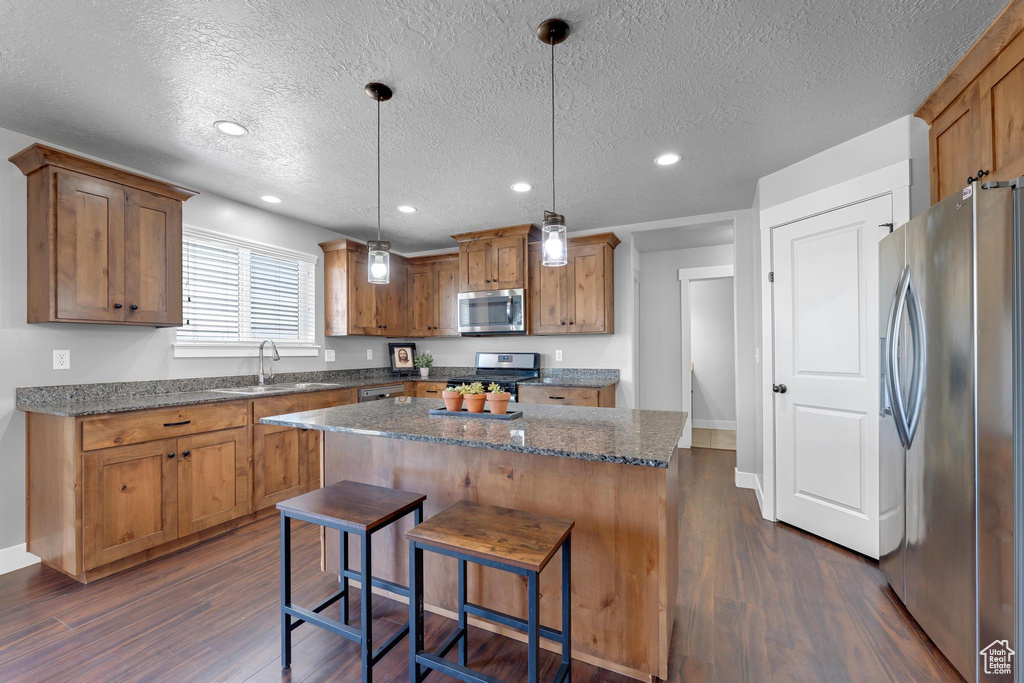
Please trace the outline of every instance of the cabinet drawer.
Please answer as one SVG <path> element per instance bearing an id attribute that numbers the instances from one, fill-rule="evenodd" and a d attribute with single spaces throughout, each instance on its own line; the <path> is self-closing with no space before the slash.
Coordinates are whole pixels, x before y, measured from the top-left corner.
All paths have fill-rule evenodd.
<path id="1" fill-rule="evenodd" d="M 575 388 L 551 386 L 531 386 L 520 384 L 518 388 L 518 401 L 522 403 L 537 404 L 563 405 L 600 407 L 600 390 L 591 388 Z"/>
<path id="2" fill-rule="evenodd" d="M 257 425 L 260 419 L 264 417 L 306 411 L 308 402 L 306 393 L 289 395 L 255 400 L 253 404 L 253 424 Z"/>
<path id="3" fill-rule="evenodd" d="M 347 388 L 341 389 L 318 392 L 307 394 L 307 410 L 313 410 L 330 407 L 351 404 L 356 402 L 356 388 Z"/>
<path id="4" fill-rule="evenodd" d="M 108 415 L 84 419 L 82 423 L 82 449 L 86 451 L 116 446 L 148 442 L 162 439 L 243 426 L 247 425 L 246 402 L 233 402 L 220 404 L 203 404 Z"/>
<path id="5" fill-rule="evenodd" d="M 415 389 L 414 396 L 424 398 L 442 398 L 441 394 L 448 385 L 443 382 L 418 382 L 414 384 Z"/>

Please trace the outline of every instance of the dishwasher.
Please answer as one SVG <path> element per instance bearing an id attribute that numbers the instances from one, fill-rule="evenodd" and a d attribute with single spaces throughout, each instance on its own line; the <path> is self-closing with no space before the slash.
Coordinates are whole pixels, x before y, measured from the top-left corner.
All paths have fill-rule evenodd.
<path id="1" fill-rule="evenodd" d="M 358 403 L 387 399 L 396 396 L 403 396 L 405 393 L 405 384 L 395 384 L 392 385 L 364 388 L 358 390 Z"/>

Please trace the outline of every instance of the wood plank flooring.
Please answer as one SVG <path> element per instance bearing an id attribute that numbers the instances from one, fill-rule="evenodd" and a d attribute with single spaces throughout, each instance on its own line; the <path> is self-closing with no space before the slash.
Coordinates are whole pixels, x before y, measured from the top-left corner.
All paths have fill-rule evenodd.
<path id="1" fill-rule="evenodd" d="M 953 681 L 962 680 L 901 607 L 874 562 L 788 526 L 762 520 L 753 492 L 733 485 L 734 453 L 698 448 L 681 454 L 680 584 L 671 654 L 671 681 Z M 185 551 L 85 586 L 39 564 L 0 576 L 0 681 L 272 681 L 355 681 L 360 677 L 357 646 L 306 624 L 294 632 L 293 669 L 283 673 L 279 667 L 277 518 L 266 519 Z M 293 523 L 294 595 L 299 604 L 312 604 L 336 587 L 336 579 L 319 572 L 317 528 Z M 471 627 L 470 664 L 505 681 L 525 680 L 525 645 Z M 406 606 L 377 598 L 374 633 L 385 637 L 406 618 Z M 375 680 L 407 681 L 407 647 L 403 642 L 375 668 Z M 617 682 L 629 679 L 576 662 L 573 679 L 578 683 Z M 428 615 L 427 647 L 441 642 L 454 622 Z M 546 652 L 542 677 L 555 673 L 559 656 Z"/>

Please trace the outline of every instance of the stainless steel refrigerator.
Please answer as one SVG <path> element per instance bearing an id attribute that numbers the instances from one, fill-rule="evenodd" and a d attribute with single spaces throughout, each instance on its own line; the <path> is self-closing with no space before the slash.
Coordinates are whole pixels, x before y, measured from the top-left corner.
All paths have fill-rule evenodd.
<path id="1" fill-rule="evenodd" d="M 892 232 L 880 243 L 880 343 L 882 382 L 880 401 L 880 513 L 881 567 L 897 595 L 930 638 L 967 680 L 1020 680 L 1014 660 L 1012 675 L 995 676 L 985 670 L 1006 670 L 996 662 L 998 649 L 1017 651 L 1021 642 L 1022 546 L 1022 398 L 1022 207 L 1024 178 L 1010 183 L 973 183 Z M 992 642 L 997 646 L 983 655 L 981 651 Z"/>

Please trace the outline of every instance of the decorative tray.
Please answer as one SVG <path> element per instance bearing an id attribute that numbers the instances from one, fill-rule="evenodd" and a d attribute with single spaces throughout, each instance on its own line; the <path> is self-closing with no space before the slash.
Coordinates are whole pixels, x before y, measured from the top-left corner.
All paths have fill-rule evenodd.
<path id="1" fill-rule="evenodd" d="M 520 418 L 524 415 L 522 411 L 509 411 L 504 414 L 494 414 L 489 412 L 473 413 L 468 412 L 465 408 L 460 411 L 450 411 L 444 408 L 439 408 L 429 410 L 429 416 L 461 417 L 504 420 L 510 420 Z"/>

